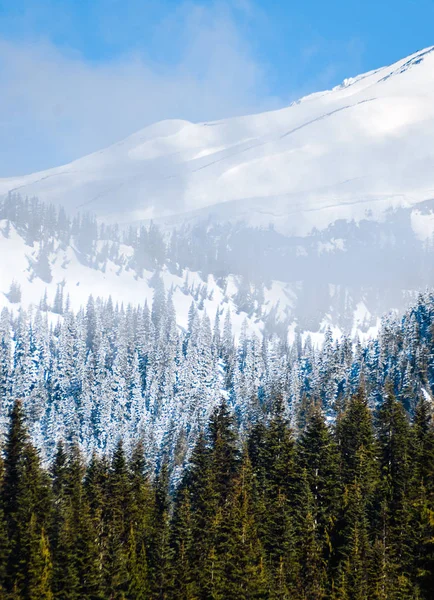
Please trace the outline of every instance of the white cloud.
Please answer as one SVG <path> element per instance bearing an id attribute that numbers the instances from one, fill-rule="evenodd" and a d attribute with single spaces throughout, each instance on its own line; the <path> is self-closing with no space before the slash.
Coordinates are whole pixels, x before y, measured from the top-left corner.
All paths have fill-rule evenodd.
<path id="1" fill-rule="evenodd" d="M 164 50 L 171 37 L 177 54 L 175 60 L 151 61 L 139 53 L 126 55 L 106 62 L 89 62 L 76 53 L 58 48 L 46 41 L 19 43 L 0 39 L 0 140 L 0 177 L 22 173 L 61 164 L 108 145 L 155 121 L 168 118 L 181 118 L 196 121 L 211 119 L 275 107 L 281 102 L 269 95 L 265 70 L 254 59 L 228 11 L 191 7 L 187 10 L 180 10 L 157 29 L 155 41 Z"/>

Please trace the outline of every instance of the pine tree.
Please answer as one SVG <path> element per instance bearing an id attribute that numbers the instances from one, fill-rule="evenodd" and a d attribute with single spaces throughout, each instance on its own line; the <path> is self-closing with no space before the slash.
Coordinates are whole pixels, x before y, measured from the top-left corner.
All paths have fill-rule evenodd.
<path id="1" fill-rule="evenodd" d="M 269 574 L 272 581 L 273 597 L 284 598 L 295 585 L 297 570 L 293 510 L 295 503 L 296 483 L 295 449 L 289 424 L 283 415 L 283 404 L 280 398 L 276 398 L 274 405 L 273 417 L 265 427 L 261 422 L 253 428 L 248 443 L 254 476 L 254 482 L 252 491 L 253 501 L 253 509 L 255 513 L 260 540 L 264 548 Z"/>
<path id="2" fill-rule="evenodd" d="M 224 512 L 218 535 L 217 551 L 220 561 L 220 578 L 217 583 L 215 591 L 217 596 L 221 594 L 222 598 L 236 598 L 248 600 L 255 598 L 267 598 L 269 585 L 262 546 L 259 540 L 252 502 L 252 494 L 253 476 L 250 461 L 246 452 L 238 476 L 235 482 L 227 508 Z"/>
<path id="3" fill-rule="evenodd" d="M 28 438 L 24 423 L 24 418 L 21 403 L 16 401 L 13 407 L 10 420 L 10 425 L 5 448 L 4 476 L 2 484 L 2 496 L 5 513 L 9 527 L 13 526 L 18 507 L 19 482 L 23 464 L 25 449 L 28 442 Z"/>
<path id="4" fill-rule="evenodd" d="M 3 502 L 3 498 L 0 492 L 0 596 L 5 594 L 5 589 L 7 570 L 9 547 L 9 543 L 7 525 L 4 513 Z M 0 489 L 2 491 L 4 474 L 4 466 L 2 457 L 0 455 Z"/>
<path id="5" fill-rule="evenodd" d="M 421 589 L 421 598 L 429 598 L 434 588 L 434 507 L 432 502 L 428 498 L 424 486 L 421 485 L 416 496 L 413 501 L 413 519 L 412 523 L 413 531 L 413 564 L 414 574 L 412 580 Z"/>
<path id="6" fill-rule="evenodd" d="M 412 534 L 412 554 L 414 574 L 413 578 L 419 585 L 425 597 L 429 597 L 429 593 L 434 587 L 434 452 L 434 427 L 431 409 L 426 399 L 422 396 L 416 407 L 414 420 L 411 431 L 411 472 L 410 491 L 412 506 L 412 519 L 411 524 Z"/>
<path id="7" fill-rule="evenodd" d="M 32 515 L 30 523 L 30 541 L 28 571 L 28 582 L 25 597 L 29 600 L 53 600 L 54 597 L 51 589 L 52 571 L 52 565 L 48 539 L 43 529 L 39 533 L 38 530 L 35 515 Z"/>
<path id="8" fill-rule="evenodd" d="M 83 482 L 85 473 L 85 467 L 78 447 L 74 444 L 70 448 L 66 457 L 62 445 L 59 446 L 55 464 L 52 470 L 54 476 L 53 485 L 53 492 L 57 506 L 53 531 L 53 551 L 54 572 L 53 577 L 53 587 L 56 597 L 72 600 L 90 597 L 93 600 L 102 599 L 99 555 L 96 540 L 97 534 L 94 522 L 91 517 L 89 502 L 86 496 Z"/>
<path id="9" fill-rule="evenodd" d="M 358 392 L 350 398 L 344 411 L 338 421 L 336 429 L 336 436 L 340 452 L 343 485 L 352 485 L 356 480 L 362 487 L 362 495 L 368 499 L 372 496 L 378 475 L 376 471 L 376 453 L 374 432 L 372 416 L 367 403 L 363 389 L 359 388 Z"/>
<path id="10" fill-rule="evenodd" d="M 304 473 L 302 482 L 305 477 L 312 497 L 311 504 L 311 511 L 308 515 L 310 519 L 315 519 L 317 540 L 321 547 L 321 557 L 330 568 L 334 560 L 333 552 L 335 548 L 334 540 L 336 533 L 336 526 L 340 508 L 340 502 L 341 488 L 339 478 L 339 463 L 337 447 L 330 431 L 319 408 L 314 407 L 309 415 L 306 429 L 300 437 L 297 446 L 298 453 L 297 458 L 299 472 Z"/>
<path id="11" fill-rule="evenodd" d="M 126 458 L 122 442 L 119 441 L 113 455 L 107 483 L 107 494 L 105 498 L 105 512 L 103 516 L 105 527 L 104 583 L 105 587 L 105 593 L 108 598 L 121 599 L 127 593 L 129 580 L 127 551 L 128 547 L 128 537 L 131 531 L 130 517 L 132 504 L 131 499 L 131 486 Z"/>
<path id="12" fill-rule="evenodd" d="M 331 585 L 330 600 L 350 600 L 348 589 L 347 573 L 349 569 L 347 560 L 340 565 L 340 566 L 333 580 Z"/>
<path id="13" fill-rule="evenodd" d="M 129 470 L 131 486 L 131 498 L 130 521 L 133 528 L 138 546 L 139 547 L 143 544 L 146 546 L 149 540 L 149 533 L 154 512 L 155 504 L 155 495 L 148 474 L 143 442 L 139 441 L 133 449 L 129 463 Z"/>
<path id="14" fill-rule="evenodd" d="M 73 519 L 68 492 L 68 478 L 67 455 L 62 441 L 59 441 L 55 458 L 51 468 L 52 484 L 54 507 L 50 531 L 53 559 L 53 581 L 52 588 L 56 597 L 63 598 L 78 598 L 79 577 L 73 555 L 74 537 Z"/>
<path id="15" fill-rule="evenodd" d="M 193 600 L 195 597 L 194 591 L 195 587 L 194 577 L 193 552 L 195 542 L 193 528 L 193 516 L 188 486 L 184 483 L 177 492 L 174 505 L 174 513 L 171 525 L 171 546 L 173 549 L 173 570 L 176 592 L 174 596 L 180 600 Z"/>
<path id="16" fill-rule="evenodd" d="M 421 396 L 416 406 L 413 424 L 411 433 L 412 475 L 412 479 L 417 487 L 423 485 L 432 499 L 434 500 L 434 483 L 433 479 L 434 471 L 434 427 L 432 411 L 428 402 L 424 396 Z"/>
<path id="17" fill-rule="evenodd" d="M 144 543 L 138 544 L 133 528 L 131 528 L 129 535 L 127 557 L 128 581 L 128 587 L 125 597 L 137 600 L 147 600 L 150 596 L 150 591 L 147 554 Z"/>
<path id="18" fill-rule="evenodd" d="M 378 412 L 377 423 L 378 453 L 379 457 L 380 473 L 377 496 L 377 517 L 375 523 L 375 528 L 377 535 L 377 546 L 382 549 L 383 557 L 381 564 L 383 569 L 383 592 L 390 595 L 397 594 L 403 578 L 408 579 L 410 575 L 413 550 L 412 546 L 411 515 L 409 492 L 410 470 L 410 433 L 408 420 L 402 405 L 394 396 L 392 382 L 387 382 L 384 401 Z"/>
<path id="19" fill-rule="evenodd" d="M 340 553 L 343 557 L 337 577 L 344 575 L 345 589 L 349 599 L 354 600 L 369 600 L 369 582 L 368 578 L 370 554 L 371 549 L 368 536 L 369 526 L 366 504 L 360 483 L 354 483 L 346 487 L 344 498 L 344 513 L 341 526 L 343 539 L 340 549 Z"/>
<path id="20" fill-rule="evenodd" d="M 153 531 L 150 557 L 152 589 L 155 597 L 164 600 L 170 598 L 173 582 L 172 560 L 173 552 L 170 543 L 170 516 L 169 479 L 168 464 L 164 462 L 157 476 L 155 487 L 155 509 L 153 517 L 152 529 Z"/>
<path id="21" fill-rule="evenodd" d="M 214 411 L 211 417 L 209 425 L 209 433 L 211 453 L 211 468 L 214 492 L 219 506 L 222 506 L 225 502 L 231 489 L 237 469 L 239 454 L 236 443 L 235 423 L 234 418 L 230 412 L 225 402 L 222 402 Z"/>
<path id="22" fill-rule="evenodd" d="M 324 560 L 324 539 L 319 531 L 317 514 L 318 510 L 309 480 L 307 471 L 305 468 L 301 474 L 300 487 L 296 507 L 297 523 L 298 557 L 300 568 L 298 579 L 299 596 L 308 600 L 320 600 L 324 598 L 326 593 L 326 564 Z"/>
<path id="23" fill-rule="evenodd" d="M 10 550 L 8 558 L 6 588 L 11 594 L 15 589 L 18 594 L 24 594 L 28 591 L 30 572 L 29 572 L 33 539 L 34 534 L 41 535 L 42 530 L 48 525 L 50 510 L 50 501 L 47 475 L 42 472 L 37 452 L 29 442 L 27 432 L 24 425 L 24 419 L 20 402 L 15 402 L 13 409 L 6 445 L 5 460 L 5 472 L 2 489 L 1 500 L 4 510 Z"/>

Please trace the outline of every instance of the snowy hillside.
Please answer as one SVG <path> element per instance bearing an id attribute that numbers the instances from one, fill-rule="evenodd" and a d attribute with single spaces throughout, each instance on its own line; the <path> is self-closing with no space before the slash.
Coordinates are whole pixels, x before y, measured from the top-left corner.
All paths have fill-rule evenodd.
<path id="1" fill-rule="evenodd" d="M 366 221 L 359 224 L 339 222 L 323 231 L 301 238 L 288 238 L 272 230 L 259 230 L 240 225 L 200 225 L 163 232 L 156 225 L 121 228 L 98 223 L 91 214 L 77 215 L 71 220 L 64 211 L 34 199 L 29 201 L 12 194 L 0 203 L 0 253 L 8 259 L 0 261 L 0 307 L 36 306 L 59 315 L 69 308 L 75 310 L 86 305 L 90 295 L 105 300 L 110 296 L 114 304 L 136 306 L 147 302 L 151 308 L 157 283 L 161 281 L 176 307 L 178 326 L 187 329 L 189 309 L 193 303 L 213 320 L 218 311 L 232 313 L 234 333 L 238 336 L 245 320 L 249 331 L 257 334 L 278 335 L 283 339 L 293 340 L 296 331 L 316 333 L 320 342 L 327 327 L 356 336 L 366 337 L 375 333 L 381 316 L 392 309 L 403 310 L 420 289 L 434 285 L 434 272 L 432 266 L 432 242 L 411 229 L 410 209 L 402 209 L 388 216 L 382 224 Z M 419 212 L 419 222 L 430 219 L 429 206 Z"/>
<path id="2" fill-rule="evenodd" d="M 114 304 L 135 306 L 146 303 L 151 307 L 154 294 L 153 272 L 146 270 L 140 278 L 132 269 L 126 269 L 108 260 L 103 270 L 92 267 L 84 263 L 79 251 L 72 245 L 65 248 L 58 242 L 49 255 L 50 277 L 42 279 L 34 268 L 40 249 L 40 243 L 28 246 L 13 226 L 5 236 L 5 221 L 0 221 L 0 253 L 1 257 L 14 256 L 13 260 L 0 260 L 0 309 L 4 307 L 13 308 L 15 304 L 26 308 L 46 304 L 49 311 L 58 314 L 59 308 L 55 306 L 59 289 L 62 299 L 62 308 L 68 303 L 71 309 L 78 310 L 87 304 L 89 296 L 106 299 L 110 296 Z M 177 311 L 177 323 L 183 329 L 187 328 L 188 312 L 192 302 L 197 301 L 208 314 L 214 318 L 217 308 L 229 310 L 233 316 L 234 331 L 239 334 L 243 321 L 247 320 L 250 330 L 259 333 L 260 326 L 244 312 L 238 313 L 236 306 L 231 298 L 236 288 L 231 281 L 225 292 L 218 286 L 211 275 L 206 282 L 196 273 L 186 272 L 180 275 L 173 274 L 164 268 L 160 275 L 166 290 L 173 290 L 172 298 Z M 12 302 L 8 299 L 10 287 L 13 282 L 19 286 L 21 293 L 19 302 Z M 132 247 L 124 246 L 120 250 L 124 260 L 132 255 Z"/>
<path id="3" fill-rule="evenodd" d="M 434 377 L 431 366 L 434 295 L 417 293 L 434 286 L 434 47 L 389 67 L 343 82 L 337 89 L 309 96 L 281 111 L 213 123 L 194 124 L 178 121 L 160 122 L 105 150 L 54 170 L 0 182 L 0 437 L 5 433 L 7 416 L 15 398 L 23 398 L 30 434 L 47 460 L 53 456 L 56 440 L 77 440 L 85 454 L 113 452 L 120 435 L 129 449 L 142 437 L 154 468 L 167 456 L 174 480 L 179 477 L 214 406 L 224 396 L 233 410 L 241 432 L 269 411 L 276 397 L 283 398 L 286 412 L 296 426 L 309 401 L 321 402 L 328 419 L 334 420 L 343 400 L 365 383 L 370 406 L 376 407 L 388 378 L 394 378 L 396 391 L 413 411 L 413 400 L 425 389 L 432 393 Z M 413 310 L 404 310 L 414 300 Z"/>
<path id="4" fill-rule="evenodd" d="M 251 331 L 293 337 L 296 330 L 324 333 L 328 325 L 352 335 L 375 333 L 380 316 L 393 309 L 403 310 L 416 293 L 434 285 L 433 255 L 434 241 L 434 46 L 392 65 L 346 81 L 333 90 L 311 95 L 283 110 L 209 123 L 194 124 L 182 121 L 166 121 L 155 124 L 106 149 L 62 167 L 24 177 L 0 180 L 0 252 L 11 259 L 0 262 L 0 305 L 10 306 L 12 281 L 21 288 L 20 305 L 53 305 L 60 291 L 75 311 L 86 304 L 89 294 L 126 305 L 152 302 L 156 272 L 173 296 L 179 327 L 187 328 L 188 310 L 193 300 L 213 319 L 218 308 L 232 312 L 234 332 L 239 333 L 245 318 Z"/>
<path id="5" fill-rule="evenodd" d="M 36 242 L 29 245 L 13 225 L 8 225 L 6 220 L 0 220 L 0 256 L 14 256 L 13 260 L 0 261 L 0 308 L 42 308 L 51 314 L 53 324 L 68 306 L 71 310 L 78 310 L 86 305 L 90 296 L 103 299 L 111 297 L 113 304 L 137 306 L 146 302 L 151 308 L 155 292 L 155 271 L 145 270 L 140 275 L 129 265 L 135 250 L 126 244 L 120 245 L 120 255 L 115 261 L 108 259 L 103 265 L 87 264 L 85 258 L 73 242 L 66 247 L 57 240 L 48 255 L 48 276 L 39 273 L 38 262 L 41 251 L 41 244 Z M 230 312 L 234 334 L 238 338 L 245 322 L 250 333 L 261 336 L 266 325 L 276 328 L 276 320 L 279 332 L 288 331 L 289 340 L 293 340 L 297 324 L 297 296 L 301 291 L 300 285 L 274 281 L 261 290 L 261 302 L 253 312 L 242 310 L 237 301 L 239 293 L 239 279 L 233 275 L 226 278 L 223 285 L 211 275 L 207 276 L 185 269 L 177 275 L 166 266 L 158 273 L 166 291 L 171 293 L 176 312 L 178 327 L 187 330 L 189 310 L 193 302 L 214 321 L 216 313 Z M 357 334 L 362 338 L 376 334 L 378 319 L 374 319 L 363 302 L 359 302 L 350 312 L 354 319 L 349 329 L 353 336 Z M 323 318 L 321 331 L 315 336 L 316 327 L 310 333 L 316 343 L 320 344 L 327 326 L 333 325 L 333 319 Z M 10 292 L 14 286 L 19 288 L 19 300 L 13 298 Z M 339 294 L 339 290 L 331 289 L 331 296 Z M 98 241 L 99 252 L 103 249 L 103 241 Z M 336 336 L 340 330 L 335 327 Z"/>
<path id="6" fill-rule="evenodd" d="M 79 208 L 93 211 L 106 221 L 123 222 L 170 217 L 178 222 L 211 214 L 223 221 L 246 220 L 250 225 L 266 226 L 271 222 L 280 233 L 305 236 L 314 227 L 322 229 L 338 219 L 382 218 L 390 208 L 408 208 L 434 198 L 434 47 L 417 53 L 390 66 L 346 80 L 333 90 L 310 95 L 282 110 L 238 118 L 197 124 L 176 120 L 157 123 L 108 148 L 61 167 L 27 176 L 0 180 L 0 195 L 14 189 L 24 196 L 36 195 L 42 200 L 62 204 L 71 212 Z M 423 223 L 423 235 L 433 232 L 434 225 L 432 219 Z M 417 231 L 421 228 L 417 213 L 412 217 Z"/>

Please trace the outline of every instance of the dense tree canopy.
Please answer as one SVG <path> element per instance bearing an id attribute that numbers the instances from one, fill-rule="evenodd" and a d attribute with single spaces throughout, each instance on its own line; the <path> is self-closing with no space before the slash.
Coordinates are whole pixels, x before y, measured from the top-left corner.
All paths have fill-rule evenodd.
<path id="1" fill-rule="evenodd" d="M 368 410 L 363 388 L 349 398 L 336 426 L 327 425 L 323 410 L 312 404 L 304 430 L 296 437 L 283 413 L 281 400 L 276 397 L 272 413 L 251 427 L 243 440 L 237 433 L 235 417 L 225 401 L 218 403 L 197 442 L 188 465 L 175 489 L 170 483 L 168 462 L 163 461 L 155 474 L 151 472 L 142 442 L 127 455 L 120 440 L 110 458 L 94 456 L 86 466 L 76 442 L 59 443 L 49 470 L 42 467 L 38 453 L 27 435 L 21 402 L 14 402 L 5 446 L 0 485 L 0 591 L 5 599 L 147 600 L 212 598 L 314 600 L 325 599 L 431 599 L 434 563 L 434 425 L 431 406 L 424 397 L 419 398 L 414 419 L 410 419 L 388 385 L 388 396 L 375 414 Z M 358 430 L 357 440 L 349 435 Z"/>

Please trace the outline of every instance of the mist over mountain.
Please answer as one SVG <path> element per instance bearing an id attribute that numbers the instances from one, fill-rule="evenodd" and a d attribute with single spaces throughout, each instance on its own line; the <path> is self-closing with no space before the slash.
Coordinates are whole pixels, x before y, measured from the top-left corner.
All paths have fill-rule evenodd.
<path id="1" fill-rule="evenodd" d="M 42 200 L 62 205 L 70 212 L 86 207 L 101 218 L 118 222 L 177 217 L 178 222 L 207 215 L 220 220 L 243 220 L 252 225 L 265 227 L 272 223 L 280 233 L 305 236 L 315 227 L 321 230 L 338 219 L 382 218 L 389 209 L 414 206 L 433 197 L 434 186 L 432 177 L 434 118 L 434 48 L 428 48 L 389 66 L 347 80 L 332 90 L 310 95 L 284 109 L 250 116 L 197 124 L 179 120 L 162 121 L 144 129 L 112 146 L 61 167 L 23 177 L 0 180 L 0 192 L 17 191 L 24 196 L 37 196 Z"/>
<path id="2" fill-rule="evenodd" d="M 405 307 L 414 294 L 434 284 L 431 255 L 434 229 L 434 48 L 428 48 L 392 65 L 346 80 L 333 90 L 312 94 L 279 111 L 198 124 L 177 120 L 159 122 L 110 147 L 58 168 L 17 178 L 0 180 L 4 204 L 37 197 L 41 206 L 53 205 L 73 219 L 78 212 L 93 214 L 99 224 L 79 234 L 87 237 L 85 256 L 73 238 L 69 249 L 52 230 L 50 245 L 42 230 L 30 242 L 25 232 L 38 210 L 34 204 L 20 220 L 19 212 L 11 219 L 16 228 L 11 236 L 0 236 L 3 251 L 14 257 L 2 267 L 3 304 L 13 278 L 22 286 L 25 304 L 47 292 L 53 296 L 61 283 L 76 309 L 92 294 L 128 303 L 152 297 L 148 283 L 155 270 L 165 269 L 184 279 L 189 271 L 230 302 L 234 313 L 255 321 L 259 330 L 264 328 L 265 315 L 274 311 L 284 330 L 323 331 L 329 325 L 354 334 L 374 330 L 382 313 Z M 144 242 L 125 232 L 149 228 L 151 221 L 161 234 L 165 248 L 161 261 L 144 271 L 136 268 Z M 33 267 L 43 245 L 53 272 L 49 280 Z M 117 248 L 102 261 L 95 260 L 103 245 Z M 167 285 L 182 285 L 167 278 Z"/>
<path id="3" fill-rule="evenodd" d="M 0 600 L 434 600 L 434 54 L 432 1 L 384 3 L 272 3 L 259 0 L 84 2 L 19 0 L 0 9 L 0 129 L 3 144 L 0 148 Z"/>

